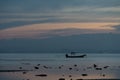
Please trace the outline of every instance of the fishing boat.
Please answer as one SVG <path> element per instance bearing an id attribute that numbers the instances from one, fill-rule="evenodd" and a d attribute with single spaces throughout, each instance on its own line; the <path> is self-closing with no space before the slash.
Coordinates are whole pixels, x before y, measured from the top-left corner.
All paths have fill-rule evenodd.
<path id="1" fill-rule="evenodd" d="M 65 57 L 68 58 L 83 58 L 88 55 L 85 54 L 81 55 L 70 55 L 66 54 Z"/>

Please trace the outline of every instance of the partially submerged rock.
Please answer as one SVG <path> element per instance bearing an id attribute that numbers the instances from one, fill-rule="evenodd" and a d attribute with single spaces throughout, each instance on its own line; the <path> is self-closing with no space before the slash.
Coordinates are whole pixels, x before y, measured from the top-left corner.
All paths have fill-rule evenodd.
<path id="1" fill-rule="evenodd" d="M 0 72 L 20 72 L 29 71 L 31 70 L 0 70 Z"/>
<path id="2" fill-rule="evenodd" d="M 65 80 L 65 78 L 59 78 L 59 80 Z"/>
<path id="3" fill-rule="evenodd" d="M 88 76 L 88 74 L 82 74 L 82 76 Z"/>
<path id="4" fill-rule="evenodd" d="M 82 79 L 75 79 L 78 80 L 84 80 Z"/>
<path id="5" fill-rule="evenodd" d="M 47 77 L 47 74 L 38 74 L 40 75 L 36 75 L 34 76 L 46 77 Z"/>
<path id="6" fill-rule="evenodd" d="M 24 74 L 28 73 L 24 71 L 23 74 Z"/>
<path id="7" fill-rule="evenodd" d="M 34 69 L 39 69 L 39 67 L 35 66 Z"/>
<path id="8" fill-rule="evenodd" d="M 94 68 L 97 70 L 102 70 L 102 68 Z"/>
<path id="9" fill-rule="evenodd" d="M 106 69 L 110 66 L 105 66 L 102 68 Z"/>
<path id="10" fill-rule="evenodd" d="M 72 70 L 72 68 L 69 68 L 69 70 Z"/>

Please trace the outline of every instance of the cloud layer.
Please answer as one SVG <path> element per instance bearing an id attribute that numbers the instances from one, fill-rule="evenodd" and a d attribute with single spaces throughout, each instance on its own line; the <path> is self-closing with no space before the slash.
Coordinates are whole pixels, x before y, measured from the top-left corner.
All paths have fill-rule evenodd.
<path id="1" fill-rule="evenodd" d="M 111 32 L 111 31 L 115 33 L 116 32 L 114 31 L 119 32 L 114 29 L 119 29 L 115 26 L 116 27 L 112 27 L 115 25 L 119 25 L 120 23 L 120 0 L 33 0 L 0 0 L 0 38 L 21 38 L 25 37 L 27 38 L 35 36 L 36 37 L 40 36 L 42 37 L 46 37 L 46 35 L 50 36 L 50 34 L 53 35 L 62 35 L 71 34 L 69 35 L 76 34 L 82 34 L 100 32 L 98 33 L 107 32 Z M 111 25 L 109 26 L 106 25 Z M 78 32 L 77 30 L 78 28 Z"/>
<path id="2" fill-rule="evenodd" d="M 18 38 L 44 38 L 56 36 L 67 36 L 76 35 L 83 34 L 104 33 L 108 33 L 113 32 L 111 33 L 116 33 L 115 30 L 116 32 L 116 27 L 113 27 L 113 26 L 118 25 L 120 24 L 118 23 L 53 23 L 55 24 L 51 23 L 43 23 L 45 24 L 40 24 L 26 25 L 17 27 L 9 28 L 1 30 L 0 31 L 0 39 Z M 110 25 L 114 25 L 112 26 Z"/>
<path id="3" fill-rule="evenodd" d="M 4 23 L 18 21 L 37 21 L 41 20 L 48 19 L 51 21 L 63 22 L 120 22 L 120 0 L 33 0 L 11 0 L 13 1 L 5 0 L 0 0 L 0 23 Z"/>

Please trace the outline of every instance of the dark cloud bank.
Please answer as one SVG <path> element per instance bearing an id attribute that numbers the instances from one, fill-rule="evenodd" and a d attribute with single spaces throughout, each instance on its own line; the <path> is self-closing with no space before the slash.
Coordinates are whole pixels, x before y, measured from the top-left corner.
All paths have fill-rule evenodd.
<path id="1" fill-rule="evenodd" d="M 38 11 L 42 12 L 40 11 L 56 10 L 61 9 L 65 7 L 79 6 L 82 7 L 86 6 L 90 7 L 88 6 L 97 7 L 115 7 L 120 6 L 120 1 L 118 0 L 33 0 L 35 1 L 31 0 L 1 0 L 0 3 L 0 10 L 3 12 L 22 12 L 20 11 L 25 12 L 32 12 L 30 11 L 34 12 Z"/>
<path id="2" fill-rule="evenodd" d="M 0 40 L 0 53 L 44 53 L 48 52 L 51 53 L 56 52 L 60 53 L 58 52 L 75 51 L 89 53 L 102 53 L 106 52 L 111 53 L 119 53 L 120 51 L 120 34 L 116 34 L 108 33 L 106 34 L 86 34 L 70 36 L 61 37 L 59 36 L 55 36 L 51 38 L 43 39 L 18 39 L 4 40 Z"/>

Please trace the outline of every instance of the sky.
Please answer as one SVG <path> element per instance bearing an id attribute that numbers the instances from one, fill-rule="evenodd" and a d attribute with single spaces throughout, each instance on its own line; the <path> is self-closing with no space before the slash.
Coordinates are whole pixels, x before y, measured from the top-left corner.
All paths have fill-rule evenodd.
<path id="1" fill-rule="evenodd" d="M 0 0 L 0 40 L 25 39 L 46 39 L 57 36 L 64 37 L 72 36 L 75 35 L 94 34 L 105 34 L 109 33 L 116 34 L 120 34 L 120 0 Z"/>

